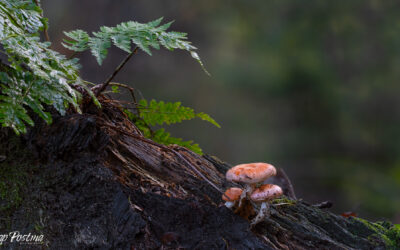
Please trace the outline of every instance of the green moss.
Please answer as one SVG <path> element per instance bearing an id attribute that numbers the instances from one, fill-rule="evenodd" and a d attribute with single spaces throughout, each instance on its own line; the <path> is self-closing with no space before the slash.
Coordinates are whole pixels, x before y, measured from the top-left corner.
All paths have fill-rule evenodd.
<path id="1" fill-rule="evenodd" d="M 394 247 L 400 248 L 400 224 L 395 224 L 389 229 L 386 235 L 388 236 L 388 237 L 392 242 Z"/>
<path id="2" fill-rule="evenodd" d="M 385 244 L 388 249 L 400 249 L 400 224 L 394 224 L 394 225 L 386 221 L 378 222 L 373 223 L 363 219 L 359 218 L 353 218 L 356 220 L 362 223 L 363 224 L 374 233 L 369 236 L 368 238 L 371 242 L 375 242 L 380 239 L 384 241 Z"/>
<path id="3" fill-rule="evenodd" d="M 284 196 L 281 197 L 276 199 L 275 199 L 271 201 L 271 204 L 279 204 L 292 205 L 296 204 L 296 201 L 294 200 L 292 200 Z"/>

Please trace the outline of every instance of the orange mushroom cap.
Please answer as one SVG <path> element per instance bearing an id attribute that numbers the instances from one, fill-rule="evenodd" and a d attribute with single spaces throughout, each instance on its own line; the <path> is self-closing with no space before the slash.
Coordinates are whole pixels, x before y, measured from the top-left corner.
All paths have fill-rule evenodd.
<path id="1" fill-rule="evenodd" d="M 254 190 L 250 197 L 253 201 L 259 202 L 274 199 L 282 195 L 283 193 L 282 189 L 279 186 L 271 184 L 266 184 Z"/>
<path id="2" fill-rule="evenodd" d="M 242 193 L 242 189 L 234 187 L 227 189 L 222 198 L 225 201 L 232 202 L 238 200 Z"/>
<path id="3" fill-rule="evenodd" d="M 247 164 L 241 164 L 234 167 L 227 171 L 226 175 L 226 179 L 229 181 L 246 183 L 251 184 L 260 182 L 272 176 L 276 175 L 276 170 L 274 166 L 270 164 L 266 163 L 251 163 Z"/>

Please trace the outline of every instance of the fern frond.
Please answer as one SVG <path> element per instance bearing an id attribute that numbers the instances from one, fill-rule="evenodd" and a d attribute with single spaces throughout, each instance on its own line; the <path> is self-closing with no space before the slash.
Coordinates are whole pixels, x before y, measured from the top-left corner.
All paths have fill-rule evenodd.
<path id="1" fill-rule="evenodd" d="M 208 115 L 204 113 L 196 113 L 192 108 L 181 106 L 181 102 L 174 102 L 176 103 L 169 102 L 165 103 L 162 101 L 158 102 L 153 99 L 149 103 L 146 99 L 139 100 L 139 108 L 141 109 L 140 116 L 146 123 L 152 126 L 159 125 L 167 124 L 167 125 L 181 122 L 184 120 L 189 120 L 193 119 L 197 117 L 203 120 L 207 121 L 220 128 L 220 125 L 213 119 Z"/>
<path id="2" fill-rule="evenodd" d="M 128 22 L 124 22 L 113 27 L 102 26 L 98 32 L 94 32 L 93 36 L 89 37 L 86 32 L 79 30 L 68 32 L 64 32 L 66 36 L 74 40 L 64 40 L 63 45 L 67 48 L 74 51 L 84 51 L 90 49 L 100 66 L 107 55 L 108 49 L 112 44 L 128 53 L 131 53 L 131 45 L 132 43 L 148 54 L 152 56 L 151 48 L 158 49 L 162 46 L 169 50 L 179 49 L 188 51 L 193 58 L 199 63 L 205 72 L 209 75 L 196 51 L 195 53 L 196 48 L 187 39 L 187 34 L 185 33 L 171 31 L 167 32 L 172 22 L 160 25 L 163 18 L 158 19 L 147 23 L 140 23 L 132 21 Z"/>
<path id="3" fill-rule="evenodd" d="M 182 106 L 180 102 L 174 102 L 176 103 L 168 102 L 166 103 L 162 101 L 158 102 L 154 100 L 148 102 L 144 98 L 138 102 L 138 107 L 140 110 L 139 117 L 126 109 L 125 112 L 128 116 L 135 124 L 139 130 L 141 130 L 144 136 L 164 145 L 176 144 L 187 148 L 198 154 L 202 155 L 202 151 L 198 144 L 193 143 L 193 141 L 184 141 L 180 138 L 173 137 L 163 128 L 157 130 L 153 132 L 151 126 L 168 124 L 167 125 L 197 118 L 207 121 L 220 128 L 220 125 L 213 119 L 209 115 L 202 112 L 196 114 L 193 109 Z"/>
<path id="4" fill-rule="evenodd" d="M 10 23 L 11 22 L 13 26 L 15 26 L 21 29 L 26 32 L 33 34 L 39 31 L 43 30 L 47 23 L 45 19 L 41 17 L 42 10 L 33 1 L 21 0 L 15 0 L 11 1 L 1 0 L 0 3 L 0 10 L 3 15 L 4 13 Z"/>
<path id="5" fill-rule="evenodd" d="M 195 143 L 194 144 L 192 140 L 186 141 L 185 141 L 180 138 L 173 137 L 169 132 L 166 132 L 164 128 L 159 129 L 153 132 L 151 129 L 149 124 L 147 123 L 142 119 L 138 119 L 138 117 L 131 112 L 127 110 L 123 110 L 128 116 L 135 124 L 138 129 L 142 132 L 144 137 L 151 139 L 156 142 L 161 143 L 159 144 L 170 145 L 175 144 L 186 148 L 200 155 L 204 154 L 203 153 L 202 150 L 199 145 Z"/>
<path id="6" fill-rule="evenodd" d="M 197 117 L 205 121 L 207 121 L 211 123 L 216 126 L 216 127 L 221 128 L 221 127 L 212 117 L 205 113 L 201 112 L 199 113 L 197 113 L 196 116 Z"/>
<path id="7" fill-rule="evenodd" d="M 74 51 L 81 52 L 86 50 L 89 49 L 88 43 L 89 41 L 89 36 L 85 31 L 81 30 L 77 30 L 70 32 L 70 37 L 75 40 L 68 40 L 69 45 L 62 43 L 63 46 L 69 49 Z"/>
<path id="8" fill-rule="evenodd" d="M 4 49 L 8 57 L 10 64 L 9 68 L 2 68 L 0 93 L 0 123 L 3 126 L 12 127 L 16 133 L 26 132 L 25 124 L 33 126 L 33 121 L 28 115 L 26 107 L 30 108 L 48 123 L 52 122 L 49 113 L 45 112 L 42 103 L 52 105 L 59 112 L 63 115 L 71 104 L 80 113 L 79 103 L 80 94 L 69 85 L 74 84 L 86 87 L 78 75 L 78 66 L 75 60 L 68 60 L 62 55 L 54 51 L 49 48 L 50 42 L 40 42 L 39 32 L 47 26 L 47 20 L 41 17 L 41 9 L 31 1 L 15 0 L 0 0 L 0 42 Z M 83 40 L 85 36 L 75 36 Z"/>
<path id="9" fill-rule="evenodd" d="M 203 153 L 202 150 L 199 146 L 198 144 L 194 144 L 192 140 L 188 141 L 184 141 L 180 138 L 172 137 L 169 132 L 166 132 L 164 128 L 163 128 L 156 130 L 152 138 L 152 140 L 161 144 L 167 145 L 171 145 L 175 144 L 180 146 L 185 147 L 194 152 L 200 155 L 204 154 Z"/>

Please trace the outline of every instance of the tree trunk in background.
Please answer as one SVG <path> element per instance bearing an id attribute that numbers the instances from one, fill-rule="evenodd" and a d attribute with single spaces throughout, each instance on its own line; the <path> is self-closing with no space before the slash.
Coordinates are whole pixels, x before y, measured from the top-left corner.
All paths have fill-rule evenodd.
<path id="1" fill-rule="evenodd" d="M 17 230 L 23 233 L 44 234 L 45 245 L 7 245 L 15 248 L 90 249 L 280 249 L 383 249 L 400 247 L 399 231 L 389 223 L 372 223 L 356 218 L 347 218 L 333 214 L 299 200 L 285 199 L 287 204 L 272 207 L 271 216 L 251 230 L 248 221 L 223 206 L 220 191 L 236 184 L 225 181 L 224 173 L 230 166 L 211 156 L 200 156 L 178 146 L 162 146 L 141 137 L 140 132 L 110 100 L 100 97 L 104 109 L 100 110 L 88 104 L 83 114 L 69 114 L 63 117 L 54 114 L 54 122 L 49 126 L 36 118 L 35 125 L 22 139 L 3 128 L 1 133 L 0 152 L 5 158 L 0 164 L 0 169 L 13 168 L 24 174 L 17 180 L 21 184 L 16 192 L 21 196 L 16 203 L 15 198 L 0 196 L 0 204 L 14 204 L 14 207 L 0 210 L 0 234 Z"/>

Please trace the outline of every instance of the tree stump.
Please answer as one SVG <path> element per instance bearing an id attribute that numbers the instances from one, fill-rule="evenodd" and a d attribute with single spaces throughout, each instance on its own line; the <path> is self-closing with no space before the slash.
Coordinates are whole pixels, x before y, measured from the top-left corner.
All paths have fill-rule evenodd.
<path id="1" fill-rule="evenodd" d="M 163 146 L 144 138 L 136 127 L 112 101 L 103 96 L 100 100 L 103 106 L 101 110 L 93 105 L 88 105 L 82 114 L 69 113 L 65 116 L 53 115 L 53 123 L 49 126 L 36 117 L 34 126 L 24 137 L 17 137 L 5 128 L 1 130 L 0 154 L 6 157 L 0 164 L 0 168 L 17 168 L 24 176 L 18 177 L 21 183 L 17 192 L 22 199 L 7 209 L 4 204 L 11 204 L 13 197 L 0 196 L 1 215 L 0 220 L 0 234 L 12 231 L 24 233 L 40 233 L 44 235 L 44 244 L 23 246 L 18 243 L 3 242 L 6 247 L 33 249 L 241 249 L 400 249 L 400 230 L 388 222 L 373 223 L 357 218 L 339 216 L 302 201 L 290 198 L 295 194 L 286 193 L 285 204 L 271 206 L 271 216 L 250 230 L 248 220 L 234 213 L 223 205 L 221 194 L 226 188 L 239 185 L 225 181 L 225 172 L 230 166 L 211 156 L 201 156 L 179 146 Z"/>

